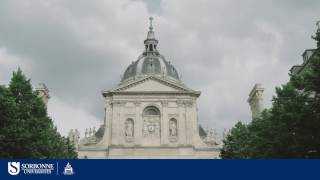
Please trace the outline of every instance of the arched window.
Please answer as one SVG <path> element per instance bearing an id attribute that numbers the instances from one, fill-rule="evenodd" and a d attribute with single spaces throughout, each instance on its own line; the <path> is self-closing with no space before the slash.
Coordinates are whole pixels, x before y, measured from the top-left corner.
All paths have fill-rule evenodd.
<path id="1" fill-rule="evenodd" d="M 151 115 L 155 116 L 156 115 L 160 115 L 160 112 L 157 107 L 153 106 L 149 106 L 145 108 L 143 114 L 143 115 L 147 115 L 147 116 Z"/>

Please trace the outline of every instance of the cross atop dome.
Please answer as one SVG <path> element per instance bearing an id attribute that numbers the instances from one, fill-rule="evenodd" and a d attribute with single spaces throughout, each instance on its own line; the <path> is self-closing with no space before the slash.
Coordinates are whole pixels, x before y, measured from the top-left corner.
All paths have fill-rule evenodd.
<path id="1" fill-rule="evenodd" d="M 157 51 L 157 47 L 158 41 L 155 37 L 155 33 L 154 35 L 152 20 L 153 22 L 153 17 L 150 17 L 149 20 L 149 30 L 147 35 L 147 39 L 144 41 L 145 47 L 145 52 L 150 53 L 158 52 Z"/>
<path id="2" fill-rule="evenodd" d="M 149 76 L 154 76 L 171 81 L 174 81 L 175 83 L 182 84 L 178 73 L 174 66 L 162 56 L 158 50 L 158 41 L 155 37 L 154 32 L 153 21 L 153 17 L 149 17 L 149 26 L 147 34 L 147 38 L 144 41 L 145 48 L 142 54 L 139 56 L 137 60 L 131 63 L 126 70 L 121 79 L 121 83 L 127 82 L 131 80 L 135 80 L 141 78 Z"/>
<path id="3" fill-rule="evenodd" d="M 150 21 L 149 30 L 152 31 L 153 29 L 152 23 L 153 19 L 153 17 L 150 17 L 149 20 Z"/>

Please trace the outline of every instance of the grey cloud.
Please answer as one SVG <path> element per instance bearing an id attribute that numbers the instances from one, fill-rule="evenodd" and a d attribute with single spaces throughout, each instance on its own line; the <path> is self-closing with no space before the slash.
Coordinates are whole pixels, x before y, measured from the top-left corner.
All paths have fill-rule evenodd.
<path id="1" fill-rule="evenodd" d="M 112 21 L 114 17 L 108 17 L 109 13 L 100 11 L 103 15 L 95 14 L 99 8 L 97 2 L 88 3 L 84 6 L 71 7 L 76 2 L 70 3 L 69 1 L 57 7 L 57 4 L 52 5 L 48 4 L 53 7 L 47 11 L 33 8 L 46 8 L 46 2 L 33 3 L 21 5 L 22 7 L 14 2 L 6 1 L 2 1 L 0 16 L 0 21 L 2 25 L 0 31 L 0 46 L 6 47 L 9 53 L 24 57 L 28 57 L 28 65 L 35 61 L 36 67 L 31 74 L 34 82 L 45 82 L 53 93 L 65 100 L 81 106 L 88 111 L 98 116 L 102 119 L 103 115 L 103 99 L 101 95 L 101 90 L 113 87 L 120 80 L 120 75 L 125 67 L 130 62 L 127 51 L 130 49 L 119 49 L 117 53 L 112 49 L 107 47 L 111 44 L 117 42 L 108 42 L 108 32 L 106 32 L 106 45 L 102 45 L 106 49 L 100 50 L 92 49 L 84 45 L 83 39 L 79 38 L 70 28 L 68 23 L 79 23 L 80 25 L 87 26 L 78 19 L 90 16 L 94 19 L 101 20 L 106 31 L 114 29 L 118 31 L 117 27 L 110 27 L 115 25 Z M 55 14 L 59 12 L 68 14 L 67 15 Z M 119 37 L 119 42 L 121 39 L 126 37 Z M 20 8 L 21 14 L 17 13 Z M 61 17 L 67 19 L 58 19 Z M 78 20 L 81 22 L 73 22 Z M 92 37 L 96 36 L 92 33 Z"/>
<path id="2" fill-rule="evenodd" d="M 9 53 L 25 60 L 25 64 L 32 65 L 28 73 L 35 82 L 45 82 L 53 93 L 61 99 L 95 116 L 102 121 L 103 115 L 103 99 L 100 94 L 101 90 L 110 88 L 117 84 L 127 65 L 138 57 L 142 50 L 148 24 L 148 18 L 152 13 L 155 17 L 155 32 L 159 42 L 160 52 L 175 65 L 183 80 L 190 88 L 203 91 L 198 103 L 199 109 L 199 119 L 202 124 L 213 126 L 219 129 L 232 126 L 237 120 L 250 121 L 250 112 L 246 99 L 254 83 L 261 82 L 266 89 L 265 94 L 266 105 L 270 107 L 270 101 L 275 87 L 287 81 L 289 68 L 293 65 L 301 62 L 300 56 L 304 49 L 314 47 L 315 43 L 309 38 L 315 29 L 314 23 L 320 18 L 320 12 L 316 9 L 320 5 L 319 1 L 256 1 L 252 0 L 240 1 L 220 0 L 216 1 L 168 0 L 83 1 L 74 0 L 70 1 L 8 1 L 0 1 L 0 48 L 6 48 Z"/>

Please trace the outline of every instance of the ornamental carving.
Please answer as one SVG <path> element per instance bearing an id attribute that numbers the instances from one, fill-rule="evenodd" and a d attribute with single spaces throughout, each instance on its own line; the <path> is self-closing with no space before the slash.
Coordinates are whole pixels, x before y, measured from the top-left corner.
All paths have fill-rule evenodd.
<path id="1" fill-rule="evenodd" d="M 144 117 L 143 124 L 143 129 L 142 131 L 143 137 L 149 137 L 153 138 L 156 137 L 160 137 L 160 117 L 158 116 L 151 116 L 147 117 Z"/>
<path id="2" fill-rule="evenodd" d="M 171 118 L 169 122 L 169 141 L 172 142 L 176 142 L 178 139 L 178 131 L 177 120 L 175 118 Z"/>
<path id="3" fill-rule="evenodd" d="M 193 102 L 191 101 L 185 101 L 185 105 L 190 108 L 191 107 L 193 106 Z"/>
<path id="4" fill-rule="evenodd" d="M 179 107 L 183 107 L 184 103 L 183 100 L 177 100 L 177 102 L 176 102 L 178 106 Z"/>
<path id="5" fill-rule="evenodd" d="M 116 106 L 124 106 L 126 103 L 126 101 L 120 100 L 115 100 L 111 103 L 114 104 Z"/>
<path id="6" fill-rule="evenodd" d="M 134 105 L 136 106 L 140 106 L 141 104 L 142 103 L 138 101 L 134 101 Z"/>
<path id="7" fill-rule="evenodd" d="M 154 106 L 149 106 L 145 108 L 143 112 L 143 124 L 142 133 L 143 137 L 154 138 L 159 138 L 160 136 L 160 112 L 158 108 Z"/>
<path id="8" fill-rule="evenodd" d="M 177 135 L 177 123 L 176 119 L 172 118 L 169 122 L 169 135 L 172 137 L 176 137 Z"/>
<path id="9" fill-rule="evenodd" d="M 131 119 L 127 119 L 124 126 L 125 130 L 124 128 L 124 134 L 127 142 L 129 142 L 133 141 L 134 133 L 134 121 Z"/>
<path id="10" fill-rule="evenodd" d="M 166 100 L 162 101 L 161 102 L 162 106 L 164 107 L 168 107 L 168 101 L 164 101 Z"/>

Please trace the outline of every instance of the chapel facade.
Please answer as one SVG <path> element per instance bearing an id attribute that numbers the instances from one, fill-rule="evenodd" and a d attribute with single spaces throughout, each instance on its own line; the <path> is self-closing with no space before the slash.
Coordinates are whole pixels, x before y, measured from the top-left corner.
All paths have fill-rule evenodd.
<path id="1" fill-rule="evenodd" d="M 95 131 L 92 135 L 81 140 L 78 147 L 79 158 L 219 158 L 221 143 L 216 142 L 206 143 L 199 137 L 197 100 L 201 93 L 187 87 L 181 80 L 177 70 L 158 50 L 158 40 L 156 39 L 152 24 L 152 18 L 150 18 L 150 25 L 147 37 L 144 41 L 144 50 L 137 60 L 133 62 L 128 66 L 123 75 L 119 84 L 115 87 L 109 90 L 103 91 L 102 94 L 105 99 L 105 114 L 104 123 L 96 133 Z"/>

